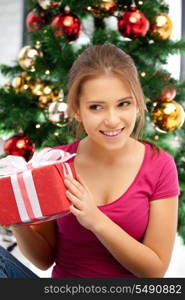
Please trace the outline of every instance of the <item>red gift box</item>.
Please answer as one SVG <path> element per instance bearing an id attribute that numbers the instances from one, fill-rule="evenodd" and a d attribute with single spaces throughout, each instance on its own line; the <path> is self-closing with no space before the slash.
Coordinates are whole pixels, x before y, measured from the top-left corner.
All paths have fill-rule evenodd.
<path id="1" fill-rule="evenodd" d="M 10 155 L 0 160 L 0 225 L 7 226 L 18 224 L 34 224 L 54 219 L 65 214 L 69 211 L 70 202 L 66 196 L 66 188 L 64 184 L 64 176 L 67 174 L 75 177 L 74 163 L 67 163 L 67 160 L 77 154 L 72 154 L 62 151 L 64 150 L 45 148 L 38 154 L 34 154 L 33 157 L 27 164 L 22 157 L 14 156 Z"/>

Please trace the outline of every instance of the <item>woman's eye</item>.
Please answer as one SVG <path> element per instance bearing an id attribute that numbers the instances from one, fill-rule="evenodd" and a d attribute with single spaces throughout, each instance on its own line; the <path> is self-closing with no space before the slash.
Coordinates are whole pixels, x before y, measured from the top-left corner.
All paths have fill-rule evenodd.
<path id="1" fill-rule="evenodd" d="M 91 105 L 89 108 L 92 110 L 99 110 L 103 107 L 100 105 L 99 105 L 93 104 L 95 105 Z M 123 101 L 125 102 L 121 102 L 119 105 L 120 107 L 124 107 L 128 106 L 131 102 L 129 101 Z"/>
<path id="2" fill-rule="evenodd" d="M 89 108 L 92 110 L 98 110 L 102 107 L 99 105 L 91 105 Z"/>
<path id="3" fill-rule="evenodd" d="M 125 101 L 123 102 L 122 102 L 118 105 L 120 106 L 124 106 L 122 107 L 127 106 L 130 104 L 130 101 Z"/>

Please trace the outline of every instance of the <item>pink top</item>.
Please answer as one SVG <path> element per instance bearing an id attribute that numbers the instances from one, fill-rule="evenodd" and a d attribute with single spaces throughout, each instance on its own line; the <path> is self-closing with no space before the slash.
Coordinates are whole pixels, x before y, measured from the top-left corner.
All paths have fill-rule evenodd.
<path id="1" fill-rule="evenodd" d="M 134 180 L 125 193 L 111 203 L 104 205 L 98 206 L 100 210 L 138 241 L 142 241 L 147 228 L 149 213 L 149 201 L 179 195 L 179 191 L 178 176 L 176 166 L 173 157 L 166 152 L 162 150 L 158 154 L 153 151 L 150 143 L 144 142 L 145 148 L 145 155 L 141 166 Z M 137 277 L 123 267 L 109 252 L 101 243 L 93 233 L 79 224 L 75 216 L 70 213 L 57 219 L 58 229 L 58 240 L 57 255 L 54 267 L 52 273 L 52 277 L 57 278 L 96 278 L 100 277 L 121 278 Z M 77 152 L 79 140 L 67 145 L 56 147 L 72 153 Z M 73 162 L 73 158 L 68 162 Z"/>

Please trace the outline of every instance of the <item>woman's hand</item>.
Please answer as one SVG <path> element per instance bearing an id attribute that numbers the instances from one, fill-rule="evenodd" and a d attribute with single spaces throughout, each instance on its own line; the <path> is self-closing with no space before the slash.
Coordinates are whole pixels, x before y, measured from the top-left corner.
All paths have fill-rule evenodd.
<path id="1" fill-rule="evenodd" d="M 95 224 L 96 226 L 98 221 L 99 223 L 102 217 L 103 219 L 103 213 L 99 210 L 94 201 L 92 195 L 85 184 L 83 180 L 77 175 L 77 180 L 76 180 L 70 176 L 66 176 L 64 182 L 67 188 L 66 194 L 68 198 L 72 203 L 70 207 L 70 211 L 77 219 L 79 223 L 87 229 L 91 230 L 93 231 Z"/>

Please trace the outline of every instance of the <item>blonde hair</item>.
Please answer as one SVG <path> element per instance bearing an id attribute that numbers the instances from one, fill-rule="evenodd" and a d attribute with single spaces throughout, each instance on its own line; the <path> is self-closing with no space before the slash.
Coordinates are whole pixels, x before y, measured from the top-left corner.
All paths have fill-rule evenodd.
<path id="1" fill-rule="evenodd" d="M 144 126 L 145 118 L 145 110 L 147 110 L 144 99 L 144 97 L 136 67 L 132 58 L 122 50 L 114 45 L 110 44 L 105 44 L 101 45 L 95 45 L 91 46 L 83 51 L 75 61 L 73 64 L 69 74 L 68 95 L 67 99 L 68 107 L 68 113 L 71 118 L 73 118 L 79 107 L 79 99 L 82 87 L 82 86 L 87 80 L 92 79 L 98 77 L 102 75 L 111 75 L 116 76 L 124 82 L 128 84 L 136 100 L 137 105 L 139 111 L 135 126 L 132 135 L 134 138 L 138 139 L 142 132 Z M 81 134 L 85 133 L 83 126 L 80 122 L 75 125 L 75 120 L 72 126 L 75 126 L 76 134 L 76 138 L 80 138 Z"/>

